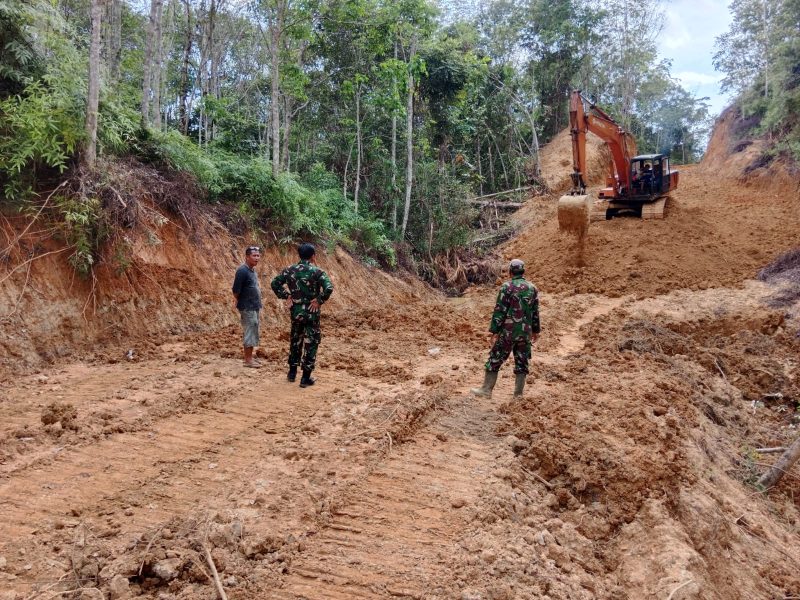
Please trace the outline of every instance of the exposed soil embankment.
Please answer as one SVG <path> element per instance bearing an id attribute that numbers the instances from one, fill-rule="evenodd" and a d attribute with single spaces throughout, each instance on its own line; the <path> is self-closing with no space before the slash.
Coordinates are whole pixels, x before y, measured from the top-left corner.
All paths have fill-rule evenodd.
<path id="1" fill-rule="evenodd" d="M 732 180 L 738 183 L 748 183 L 760 190 L 776 190 L 780 193 L 796 195 L 800 187 L 800 169 L 795 162 L 775 151 L 775 141 L 753 133 L 758 125 L 758 117 L 745 117 L 736 106 L 730 106 L 717 118 L 709 144 L 700 166 L 712 176 L 724 181 Z"/>
<path id="2" fill-rule="evenodd" d="M 149 206 L 146 219 L 133 230 L 123 231 L 113 246 L 108 247 L 90 277 L 79 277 L 67 259 L 72 251 L 51 234 L 27 235 L 21 240 L 15 240 L 28 223 L 26 219 L 8 216 L 2 230 L 4 242 L 12 247 L 0 283 L 0 303 L 3 307 L 0 347 L 10 366 L 35 366 L 69 356 L 99 351 L 115 353 L 120 360 L 131 347 L 141 353 L 164 337 L 187 332 L 212 332 L 239 322 L 230 290 L 233 273 L 242 260 L 247 241 L 230 235 L 207 213 L 194 230 L 181 219 Z M 322 244 L 317 257 L 320 265 L 329 272 L 337 289 L 329 305 L 334 310 L 348 306 L 371 307 L 401 303 L 435 295 L 427 286 L 409 277 L 402 279 L 363 265 L 339 248 L 328 252 Z M 258 269 L 265 307 L 264 316 L 268 322 L 284 317 L 284 310 L 269 288 L 270 279 L 285 266 L 297 260 L 294 246 L 279 247 L 266 247 Z"/>

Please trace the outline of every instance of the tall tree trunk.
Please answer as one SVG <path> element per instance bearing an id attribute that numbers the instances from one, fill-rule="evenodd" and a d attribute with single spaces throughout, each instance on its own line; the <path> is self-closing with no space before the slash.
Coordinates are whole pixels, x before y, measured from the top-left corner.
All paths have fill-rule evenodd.
<path id="1" fill-rule="evenodd" d="M 479 180 L 479 192 L 482 197 L 484 194 L 484 186 L 482 170 L 481 142 L 478 138 L 476 141 L 476 149 L 477 161 Z"/>
<path id="2" fill-rule="evenodd" d="M 347 176 L 353 148 L 354 142 L 353 140 L 349 149 L 346 163 L 345 164 L 343 176 L 343 195 L 346 200 L 347 194 Z"/>
<path id="3" fill-rule="evenodd" d="M 154 61 L 151 73 L 151 88 L 153 91 L 153 100 L 150 109 L 151 116 L 150 120 L 156 129 L 161 129 L 161 87 L 163 75 L 163 2 L 158 8 L 157 18 L 154 39 Z"/>
<path id="4" fill-rule="evenodd" d="M 357 81 L 356 90 L 356 143 L 357 147 L 356 158 L 356 166 L 354 192 L 354 206 L 356 214 L 358 214 L 361 170 L 362 154 L 362 142 L 360 104 L 361 88 L 361 83 Z"/>
<path id="5" fill-rule="evenodd" d="M 494 191 L 496 189 L 495 182 L 494 164 L 491 143 L 489 143 L 487 147 L 488 151 L 488 158 L 490 191 Z"/>
<path id="6" fill-rule="evenodd" d="M 150 103 L 152 76 L 152 68 L 156 30 L 156 25 L 163 0 L 152 0 L 147 32 L 143 66 L 143 75 L 142 98 L 140 109 L 142 125 L 149 126 Z"/>
<path id="7" fill-rule="evenodd" d="M 277 0 L 275 15 L 270 19 L 269 26 L 271 62 L 271 95 L 272 151 L 272 165 L 273 175 L 277 176 L 280 172 L 281 163 L 280 144 L 281 140 L 280 127 L 280 51 L 282 44 L 282 38 L 286 4 L 286 0 Z"/>
<path id="8" fill-rule="evenodd" d="M 101 21 L 102 7 L 103 0 L 91 0 L 91 36 L 89 54 L 89 65 L 86 120 L 87 143 L 84 155 L 85 164 L 90 168 L 94 168 L 97 152 L 97 138 L 100 74 Z"/>
<path id="9" fill-rule="evenodd" d="M 396 183 L 397 175 L 397 112 L 393 107 L 392 118 L 391 149 L 391 183 L 392 205 L 392 227 L 393 231 L 397 231 L 397 212 L 398 206 L 397 181 Z M 392 84 L 393 95 L 397 94 L 397 83 L 396 76 L 393 75 Z M 398 46 L 396 38 L 394 44 L 394 59 L 397 60 L 398 56 Z"/>
<path id="10" fill-rule="evenodd" d="M 762 0 L 764 37 L 764 58 L 765 62 L 764 77 L 764 97 L 767 98 L 769 93 L 769 81 L 770 59 L 770 26 L 768 10 L 768 4 L 769 0 Z"/>
<path id="11" fill-rule="evenodd" d="M 203 94 L 204 101 L 212 92 L 213 88 L 214 44 L 215 22 L 217 7 L 216 0 L 210 0 L 207 27 L 206 50 L 206 60 L 203 67 L 205 74 L 205 88 Z M 203 123 L 204 129 L 204 135 L 206 146 L 212 138 L 211 134 L 212 124 L 208 116 L 208 112 L 204 110 L 205 118 Z"/>
<path id="12" fill-rule="evenodd" d="M 205 16 L 205 0 L 202 0 L 198 13 L 199 59 L 197 69 L 197 78 L 196 87 L 200 93 L 200 101 L 198 109 L 198 145 L 202 146 L 205 127 L 205 118 L 203 102 L 205 94 L 205 75 L 207 59 L 207 42 Z"/>
<path id="13" fill-rule="evenodd" d="M 285 93 L 284 98 L 283 131 L 282 146 L 281 155 L 283 170 L 288 171 L 290 170 L 290 146 L 290 134 L 292 118 L 292 112 L 294 108 L 294 98 Z"/>
<path id="14" fill-rule="evenodd" d="M 121 0 L 107 0 L 103 18 L 104 23 L 102 27 L 103 35 L 103 58 L 106 66 L 109 79 L 113 82 L 118 82 L 120 73 L 121 45 Z"/>
<path id="15" fill-rule="evenodd" d="M 405 194 L 405 200 L 403 217 L 401 231 L 401 235 L 405 239 L 409 215 L 413 177 L 413 109 L 414 87 L 413 63 L 416 53 L 416 37 L 414 37 L 411 44 L 408 63 L 407 118 L 406 130 L 407 154 Z"/>
<path id="16" fill-rule="evenodd" d="M 189 63 L 193 42 L 193 29 L 191 17 L 191 8 L 189 0 L 182 0 L 185 6 L 186 12 L 186 32 L 180 78 L 179 91 L 179 104 L 178 115 L 180 123 L 180 129 L 184 135 L 188 134 L 189 117 L 187 107 L 187 99 L 189 91 L 189 82 L 188 78 L 189 68 Z"/>

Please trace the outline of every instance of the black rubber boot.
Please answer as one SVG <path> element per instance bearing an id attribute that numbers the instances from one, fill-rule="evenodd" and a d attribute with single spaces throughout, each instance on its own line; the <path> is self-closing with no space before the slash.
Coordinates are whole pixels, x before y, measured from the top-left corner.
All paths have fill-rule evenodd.
<path id="1" fill-rule="evenodd" d="M 515 382 L 514 397 L 522 397 L 524 388 L 526 382 L 526 378 L 527 374 L 523 373 L 520 373 L 515 375 Z"/>
<path id="2" fill-rule="evenodd" d="M 303 369 L 303 373 L 300 382 L 300 387 L 302 388 L 314 385 L 316 380 L 311 377 L 311 371 L 309 370 Z"/>
<path id="3" fill-rule="evenodd" d="M 491 398 L 493 389 L 496 383 L 498 376 L 498 372 L 485 371 L 485 377 L 484 382 L 481 388 L 474 388 L 470 391 L 475 395 L 481 397 Z"/>
<path id="4" fill-rule="evenodd" d="M 291 365 L 287 374 L 287 380 L 292 383 L 295 382 L 296 378 L 297 370 L 297 366 L 295 365 Z"/>

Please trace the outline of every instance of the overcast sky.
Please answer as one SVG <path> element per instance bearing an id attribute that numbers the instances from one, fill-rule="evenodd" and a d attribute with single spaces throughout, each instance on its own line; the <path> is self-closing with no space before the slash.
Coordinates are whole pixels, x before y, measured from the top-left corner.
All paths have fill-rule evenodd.
<path id="1" fill-rule="evenodd" d="M 731 16 L 728 8 L 729 0 L 671 0 L 666 3 L 666 24 L 659 40 L 659 51 L 663 57 L 672 59 L 672 75 L 679 79 L 686 89 L 698 96 L 708 96 L 712 114 L 717 114 L 727 106 L 728 98 L 720 93 L 719 88 L 720 74 L 713 69 L 712 60 L 716 37 L 726 32 L 731 21 Z"/>

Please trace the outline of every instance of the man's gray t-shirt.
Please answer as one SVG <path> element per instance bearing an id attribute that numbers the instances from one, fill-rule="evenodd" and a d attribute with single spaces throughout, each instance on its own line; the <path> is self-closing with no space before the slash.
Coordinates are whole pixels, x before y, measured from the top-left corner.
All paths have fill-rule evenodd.
<path id="1" fill-rule="evenodd" d="M 262 304 L 259 284 L 257 275 L 253 269 L 244 264 L 237 269 L 232 289 L 234 294 L 238 294 L 238 298 L 236 306 L 238 310 L 261 310 Z"/>

